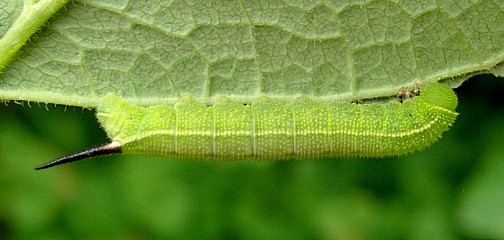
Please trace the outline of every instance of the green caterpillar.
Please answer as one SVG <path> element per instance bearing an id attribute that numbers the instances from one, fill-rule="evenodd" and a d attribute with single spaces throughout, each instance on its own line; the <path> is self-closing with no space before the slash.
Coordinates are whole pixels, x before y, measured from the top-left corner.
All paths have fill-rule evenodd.
<path id="1" fill-rule="evenodd" d="M 206 106 L 188 95 L 183 95 L 180 101 L 172 107 L 159 105 L 145 108 L 130 104 L 112 93 L 105 96 L 98 105 L 97 118 L 107 133 L 112 142 L 106 145 L 57 159 L 36 168 L 42 169 L 61 164 L 96 156 L 118 153 L 133 155 L 150 155 L 181 159 L 226 161 L 254 159 L 259 160 L 283 160 L 294 159 L 298 160 L 334 157 L 380 157 L 401 155 L 425 148 L 438 140 L 444 131 L 448 130 L 458 115 L 455 111 L 457 100 L 455 93 L 448 87 L 435 83 L 427 83 L 422 86 L 419 96 L 402 101 L 391 101 L 385 104 L 362 104 L 318 102 L 302 96 L 288 104 L 266 97 L 260 97 L 250 105 L 241 104 L 224 97 L 219 97 L 212 106 Z"/>

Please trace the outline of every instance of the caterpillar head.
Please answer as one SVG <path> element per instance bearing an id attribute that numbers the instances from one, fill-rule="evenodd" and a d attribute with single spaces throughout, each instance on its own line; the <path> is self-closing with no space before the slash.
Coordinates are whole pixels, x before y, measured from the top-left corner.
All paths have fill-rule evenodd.
<path id="1" fill-rule="evenodd" d="M 421 99 L 426 102 L 433 105 L 441 107 L 454 112 L 457 105 L 457 97 L 453 90 L 447 86 L 435 83 L 427 83 L 421 85 L 420 92 Z"/>

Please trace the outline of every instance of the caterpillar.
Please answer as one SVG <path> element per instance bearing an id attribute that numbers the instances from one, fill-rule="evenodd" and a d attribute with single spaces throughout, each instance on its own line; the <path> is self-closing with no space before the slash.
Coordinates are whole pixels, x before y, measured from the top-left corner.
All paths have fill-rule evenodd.
<path id="1" fill-rule="evenodd" d="M 254 159 L 259 160 L 300 160 L 336 157 L 380 157 L 404 155 L 427 147 L 441 138 L 443 132 L 447 131 L 458 115 L 455 111 L 457 104 L 457 97 L 449 87 L 435 83 L 425 83 L 421 89 L 421 94 L 415 87 L 415 98 L 408 97 L 403 101 L 394 100 L 383 104 L 364 104 L 319 102 L 306 97 L 300 97 L 288 104 L 268 97 L 260 97 L 250 105 L 235 102 L 225 97 L 218 97 L 212 106 L 208 106 L 198 101 L 189 95 L 183 95 L 178 103 L 173 106 L 158 105 L 145 108 L 130 104 L 113 93 L 107 95 L 99 102 L 96 117 L 112 141 L 108 144 L 60 158 L 35 168 L 42 169 L 65 163 L 97 156 L 119 153 L 130 155 L 149 155 L 183 159 L 226 161 Z M 404 94 L 409 97 L 409 92 L 401 88 L 397 96 L 402 100 Z"/>

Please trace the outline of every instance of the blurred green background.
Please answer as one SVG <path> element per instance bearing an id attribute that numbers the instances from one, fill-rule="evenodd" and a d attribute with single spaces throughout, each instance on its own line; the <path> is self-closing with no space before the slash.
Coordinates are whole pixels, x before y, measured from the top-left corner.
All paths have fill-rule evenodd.
<path id="1" fill-rule="evenodd" d="M 400 158 L 368 159 L 332 159 L 312 161 L 215 163 L 155 158 L 118 156 L 101 158 L 64 165 L 42 171 L 33 171 L 34 167 L 55 158 L 107 142 L 106 137 L 96 122 L 93 112 L 79 108 L 49 105 L 32 103 L 23 107 L 12 102 L 0 107 L 0 238 L 43 239 L 154 239 L 221 238 L 264 239 L 356 239 L 371 238 L 394 239 L 447 239 L 504 238 L 504 86 L 504 80 L 490 76 L 478 76 L 456 89 L 460 102 L 457 109 L 460 114 L 453 128 L 444 134 L 443 139 L 426 150 Z"/>

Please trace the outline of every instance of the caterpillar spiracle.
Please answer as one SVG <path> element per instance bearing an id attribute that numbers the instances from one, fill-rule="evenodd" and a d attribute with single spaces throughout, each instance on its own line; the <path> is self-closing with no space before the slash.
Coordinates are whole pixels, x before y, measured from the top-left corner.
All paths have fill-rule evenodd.
<path id="1" fill-rule="evenodd" d="M 425 148 L 440 139 L 443 132 L 447 131 L 458 115 L 455 111 L 457 100 L 455 93 L 448 87 L 435 83 L 427 83 L 422 86 L 419 96 L 401 101 L 394 100 L 383 104 L 364 104 L 319 102 L 306 97 L 300 97 L 289 103 L 266 97 L 260 97 L 250 105 L 235 102 L 225 97 L 218 97 L 212 106 L 208 106 L 198 101 L 189 95 L 183 95 L 178 103 L 173 106 L 158 105 L 145 108 L 130 104 L 111 92 L 99 102 L 96 117 L 110 138 L 111 143 L 57 159 L 36 168 L 42 169 L 65 163 L 102 155 L 117 153 L 132 155 L 150 155 L 181 159 L 228 161 L 253 159 L 258 160 L 299 160 L 338 157 L 380 157 L 401 155 Z"/>

